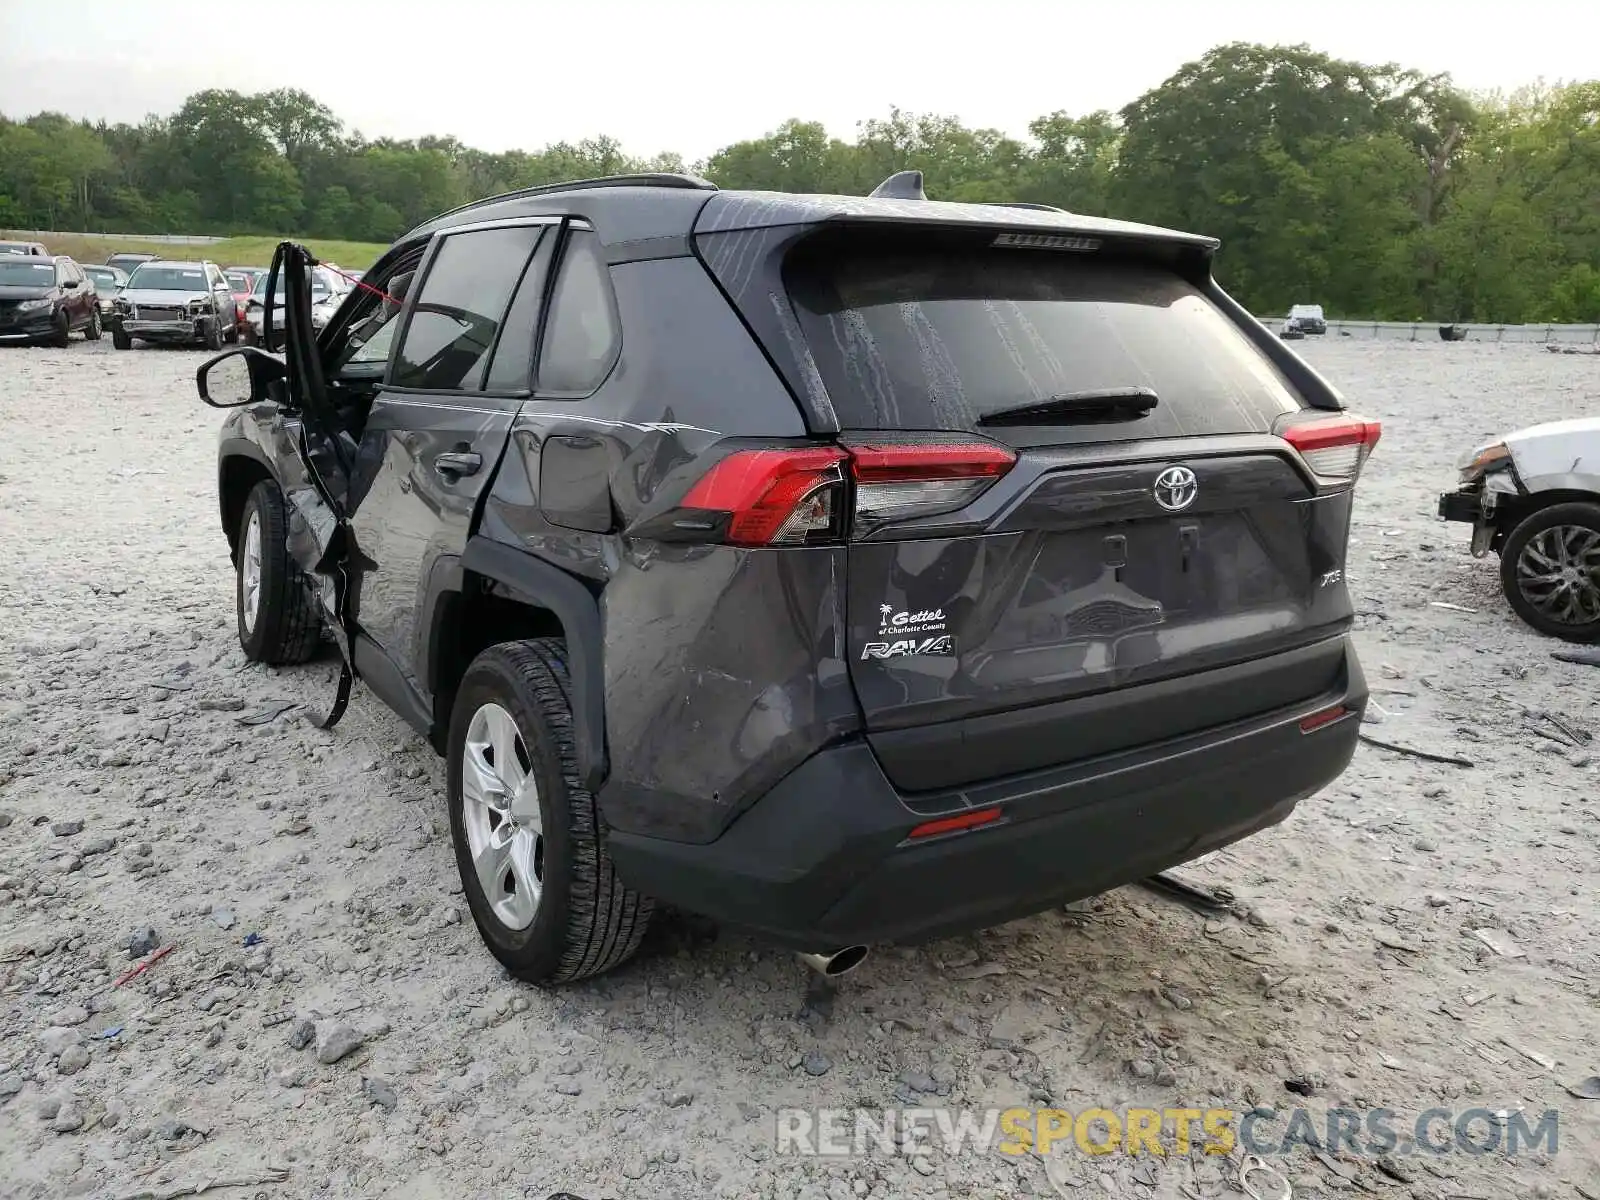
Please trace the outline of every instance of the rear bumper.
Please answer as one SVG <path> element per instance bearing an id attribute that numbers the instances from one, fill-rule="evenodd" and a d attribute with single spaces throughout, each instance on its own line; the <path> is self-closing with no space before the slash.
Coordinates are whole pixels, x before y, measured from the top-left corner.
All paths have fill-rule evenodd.
<path id="1" fill-rule="evenodd" d="M 1000 807 L 1002 820 L 973 830 L 908 843 L 908 832 L 924 819 L 890 783 L 868 744 L 856 742 L 821 751 L 781 781 L 714 842 L 694 845 L 617 832 L 609 840 L 611 855 L 624 881 L 649 895 L 802 949 L 821 950 L 886 940 L 914 940 L 988 927 L 1125 884 L 1204 854 L 1285 819 L 1299 800 L 1323 788 L 1343 771 L 1353 755 L 1368 689 L 1352 647 L 1345 638 L 1346 669 L 1338 688 L 1290 708 L 1157 744 L 1064 766 L 966 786 L 958 795 L 968 808 Z M 1298 726 L 1303 717 L 1341 703 L 1351 714 L 1306 734 Z"/>

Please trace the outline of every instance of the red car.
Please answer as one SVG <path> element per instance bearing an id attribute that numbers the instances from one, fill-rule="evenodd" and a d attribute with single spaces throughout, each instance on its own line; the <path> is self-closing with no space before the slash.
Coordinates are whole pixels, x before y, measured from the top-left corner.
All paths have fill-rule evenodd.
<path id="1" fill-rule="evenodd" d="M 236 268 L 225 268 L 224 275 L 230 287 L 236 305 L 238 321 L 243 324 L 246 318 L 246 305 L 258 279 L 265 276 L 268 272 L 266 268 Z"/>

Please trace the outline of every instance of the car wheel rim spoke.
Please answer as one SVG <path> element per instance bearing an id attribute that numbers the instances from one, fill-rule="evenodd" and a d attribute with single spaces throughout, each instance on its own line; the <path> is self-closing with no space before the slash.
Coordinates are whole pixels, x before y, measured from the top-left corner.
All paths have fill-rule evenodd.
<path id="1" fill-rule="evenodd" d="M 478 708 L 469 722 L 461 759 L 461 812 L 469 856 L 488 907 L 498 921 L 514 931 L 528 927 L 536 917 L 542 895 L 543 850 L 542 821 L 525 743 L 512 715 L 500 704 L 488 703 Z"/>
<path id="2" fill-rule="evenodd" d="M 1584 526 L 1562 525 L 1543 530 L 1528 541 L 1517 559 L 1518 588 L 1531 606 L 1558 623 L 1572 625 L 1590 624 L 1600 619 L 1600 533 Z"/>
<path id="3" fill-rule="evenodd" d="M 241 568 L 243 591 L 243 616 L 246 632 L 252 632 L 256 623 L 260 594 L 261 572 L 261 542 L 259 513 L 252 513 L 246 532 L 245 543 L 242 554 Z"/>

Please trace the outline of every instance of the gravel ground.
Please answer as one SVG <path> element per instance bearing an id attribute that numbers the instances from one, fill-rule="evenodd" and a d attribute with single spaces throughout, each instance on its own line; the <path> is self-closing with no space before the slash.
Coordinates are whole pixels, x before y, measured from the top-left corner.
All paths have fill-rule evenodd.
<path id="1" fill-rule="evenodd" d="M 1385 437 L 1364 479 L 1348 570 L 1362 615 L 1358 640 L 1382 713 L 1371 735 L 1472 760 L 1473 768 L 1433 764 L 1363 744 L 1352 770 L 1283 825 L 1187 869 L 1239 897 L 1235 912 L 1205 915 L 1136 888 L 971 937 L 879 952 L 831 998 L 812 994 L 789 955 L 682 918 L 665 924 L 640 962 L 608 978 L 550 994 L 512 983 L 481 947 L 464 910 L 448 840 L 440 762 L 400 721 L 359 690 L 343 725 L 324 734 L 303 719 L 332 699 L 333 663 L 277 671 L 246 665 L 234 639 L 233 582 L 214 505 L 214 415 L 193 397 L 194 353 L 87 345 L 0 353 L 0 1195 L 11 1197 L 170 1196 L 210 1180 L 251 1179 L 223 1195 L 267 1197 L 677 1197 L 994 1197 L 1020 1195 L 1237 1196 L 1237 1157 L 883 1155 L 823 1162 L 773 1153 L 774 1112 L 783 1106 L 1264 1106 L 1261 1132 L 1282 1134 L 1292 1105 L 1394 1109 L 1403 1130 L 1424 1109 L 1561 1110 L 1557 1153 L 1366 1157 L 1297 1147 L 1280 1163 L 1299 1197 L 1353 1190 L 1397 1198 L 1600 1196 L 1596 1103 L 1562 1089 L 1600 1069 L 1600 967 L 1595 857 L 1600 841 L 1600 750 L 1567 743 L 1549 713 L 1587 739 L 1600 671 L 1558 662 L 1501 600 L 1491 564 L 1469 559 L 1463 530 L 1436 522 L 1433 504 L 1459 450 L 1501 429 L 1597 409 L 1600 360 L 1525 346 L 1302 342 L 1358 409 L 1385 421 Z M 130 936 L 147 926 L 171 953 L 122 987 Z M 1520 953 L 1504 957 L 1473 934 L 1483 928 Z"/>

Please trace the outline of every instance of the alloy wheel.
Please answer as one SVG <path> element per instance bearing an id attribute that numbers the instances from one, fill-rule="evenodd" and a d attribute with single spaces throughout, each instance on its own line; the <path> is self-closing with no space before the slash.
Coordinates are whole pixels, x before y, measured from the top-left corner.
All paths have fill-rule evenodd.
<path id="1" fill-rule="evenodd" d="M 469 723 L 462 755 L 461 799 L 463 823 L 471 858 L 488 907 L 500 923 L 512 930 L 527 929 L 537 915 L 543 891 L 544 843 L 538 788 L 524 738 L 509 710 L 492 701 L 477 708 Z"/>
<path id="2" fill-rule="evenodd" d="M 1525 544 L 1517 560 L 1517 579 L 1519 589 L 1530 605 L 1553 621 L 1569 625 L 1582 625 L 1600 621 L 1600 533 L 1583 525 L 1558 525 L 1539 531 Z"/>
<path id="3" fill-rule="evenodd" d="M 259 610 L 261 583 L 261 519 L 258 511 L 252 511 L 246 529 L 240 564 L 242 588 L 242 617 L 246 633 L 253 633 Z"/>

